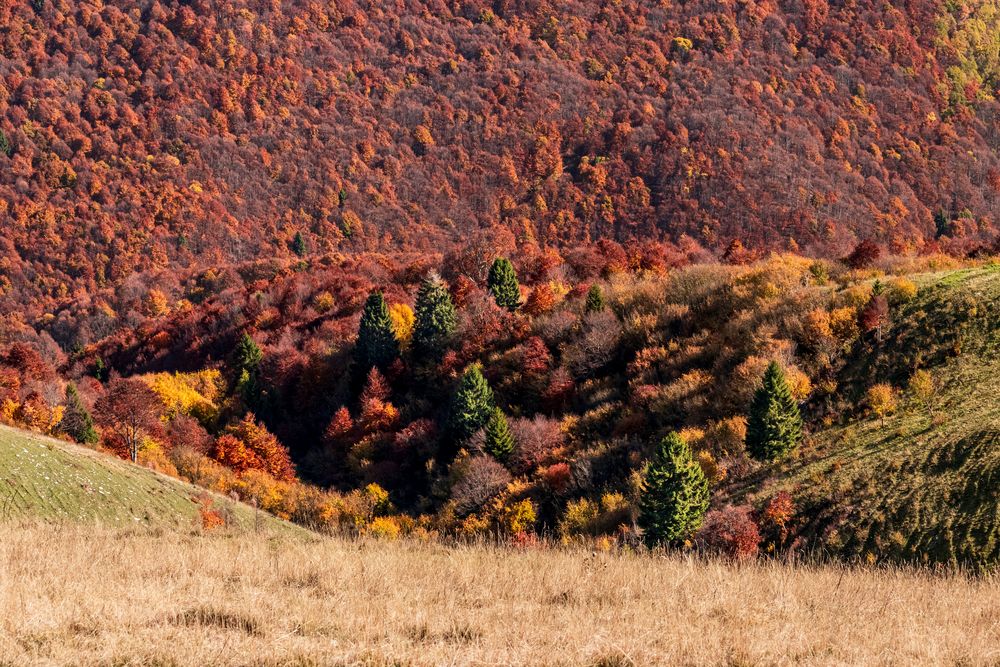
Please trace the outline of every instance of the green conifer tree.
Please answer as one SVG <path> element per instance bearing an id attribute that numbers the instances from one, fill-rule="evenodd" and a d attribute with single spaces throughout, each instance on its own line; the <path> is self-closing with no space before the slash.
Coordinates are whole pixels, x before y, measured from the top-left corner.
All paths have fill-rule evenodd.
<path id="1" fill-rule="evenodd" d="M 498 258 L 493 262 L 488 275 L 488 289 L 493 296 L 498 306 L 513 312 L 521 307 L 521 297 L 519 285 L 515 270 L 509 259 L 503 258 Z"/>
<path id="2" fill-rule="evenodd" d="M 5 155 L 10 156 L 12 152 L 12 147 L 10 142 L 6 134 L 0 129 L 0 153 Z"/>
<path id="3" fill-rule="evenodd" d="M 747 425 L 746 442 L 747 450 L 753 458 L 763 461 L 773 461 L 786 455 L 795 449 L 803 438 L 803 422 L 799 408 L 792 395 L 781 366 L 776 362 L 772 361 L 766 370 L 763 379 L 763 385 L 757 390 L 750 408 Z"/>
<path id="4" fill-rule="evenodd" d="M 469 367 L 463 374 L 453 400 L 449 424 L 452 432 L 459 441 L 466 440 L 487 424 L 493 412 L 495 406 L 493 393 L 478 364 Z"/>
<path id="5" fill-rule="evenodd" d="M 672 432 L 663 439 L 648 466 L 639 503 L 639 524 L 643 531 L 643 539 L 650 548 L 662 544 L 676 543 L 688 538 L 700 527 L 709 505 L 710 494 L 708 482 L 699 464 L 693 459 L 689 448 L 678 434 Z"/>
<path id="6" fill-rule="evenodd" d="M 292 247 L 293 252 L 299 257 L 305 257 L 308 250 L 305 239 L 301 231 L 297 231 L 293 240 Z"/>
<path id="7" fill-rule="evenodd" d="M 494 408 L 485 427 L 485 451 L 501 462 L 507 462 L 514 450 L 515 442 L 505 415 L 500 408 Z"/>
<path id="8" fill-rule="evenodd" d="M 427 359 L 435 359 L 440 356 L 448 344 L 457 324 L 457 314 L 449 293 L 440 279 L 435 274 L 423 281 L 417 295 L 415 306 L 415 319 L 412 343 L 416 356 Z"/>
<path id="9" fill-rule="evenodd" d="M 63 415 L 58 428 L 71 437 L 79 444 L 95 445 L 99 439 L 99 435 L 95 427 L 93 418 L 82 402 L 75 384 L 70 383 L 66 386 L 65 395 L 65 405 Z"/>
<path id="10" fill-rule="evenodd" d="M 365 304 L 360 323 L 355 353 L 355 360 L 360 379 L 366 377 L 370 369 L 374 367 L 384 370 L 400 356 L 400 346 L 393 329 L 388 307 L 381 291 L 374 291 L 368 298 Z"/>
<path id="11" fill-rule="evenodd" d="M 246 404 L 253 409 L 258 407 L 260 395 L 259 368 L 263 358 L 263 354 L 260 348 L 249 334 L 243 333 L 233 352 L 232 358 L 233 376 L 235 380 L 235 388 Z"/>
<path id="12" fill-rule="evenodd" d="M 603 311 L 605 307 L 605 304 L 603 292 L 600 286 L 596 284 L 594 284 L 589 288 L 586 300 L 586 313 L 594 313 Z"/>

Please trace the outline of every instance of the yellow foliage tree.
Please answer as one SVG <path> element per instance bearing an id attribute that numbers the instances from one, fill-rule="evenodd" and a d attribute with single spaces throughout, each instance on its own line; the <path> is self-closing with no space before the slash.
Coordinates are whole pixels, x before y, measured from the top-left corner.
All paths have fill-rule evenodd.
<path id="1" fill-rule="evenodd" d="M 411 307 L 403 303 L 397 303 L 390 306 L 389 311 L 393 331 L 401 347 L 407 348 L 412 338 L 415 320 L 415 315 Z"/>
<path id="2" fill-rule="evenodd" d="M 871 387 L 866 394 L 866 400 L 869 407 L 874 414 L 879 417 L 883 428 L 885 424 L 885 417 L 895 411 L 897 404 L 895 392 L 890 385 L 884 383 L 880 383 Z"/>
<path id="3" fill-rule="evenodd" d="M 143 378 L 147 385 L 157 394 L 164 406 L 163 420 L 167 421 L 179 414 L 189 415 L 204 423 L 208 423 L 215 419 L 219 410 L 218 401 L 222 399 L 224 382 L 220 371 L 212 369 L 191 373 L 161 373 L 149 375 Z"/>

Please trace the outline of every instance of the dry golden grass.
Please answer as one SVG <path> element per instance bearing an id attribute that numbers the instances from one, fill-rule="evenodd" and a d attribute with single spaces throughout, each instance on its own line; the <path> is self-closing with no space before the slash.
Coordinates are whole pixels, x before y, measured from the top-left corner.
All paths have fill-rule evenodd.
<path id="1" fill-rule="evenodd" d="M 227 534 L 207 535 L 33 524 L 0 526 L 0 657 L 9 664 L 124 665 L 330 665 L 342 664 L 409 665 L 718 665 L 783 664 L 834 665 L 997 664 L 1000 659 L 1000 584 L 994 579 L 975 580 L 899 571 L 864 571 L 765 564 L 742 567 L 687 559 L 598 554 L 568 550 L 510 550 L 421 544 Z"/>

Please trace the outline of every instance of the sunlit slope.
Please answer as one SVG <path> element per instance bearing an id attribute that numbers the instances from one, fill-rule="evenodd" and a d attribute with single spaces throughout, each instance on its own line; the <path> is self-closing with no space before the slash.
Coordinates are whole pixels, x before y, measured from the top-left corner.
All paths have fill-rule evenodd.
<path id="1" fill-rule="evenodd" d="M 117 526 L 138 525 L 190 529 L 200 525 L 200 499 L 207 493 L 194 486 L 105 454 L 22 431 L 0 426 L 0 519 L 37 518 L 56 521 L 100 523 Z M 259 528 L 298 531 L 296 527 L 220 495 L 210 494 L 211 508 L 226 516 L 235 528 L 250 529 Z"/>
<path id="2" fill-rule="evenodd" d="M 1000 346 L 1000 267 L 989 267 L 922 276 L 915 300 L 893 308 L 891 327 L 883 341 L 857 351 L 855 360 L 841 380 L 847 407 L 837 424 L 816 426 L 799 457 L 763 474 L 774 473 L 770 482 L 751 496 L 758 501 L 783 488 L 792 492 L 800 511 L 799 535 L 823 551 L 870 560 L 902 560 L 961 564 L 978 568 L 1000 564 Z M 882 421 L 864 410 L 864 390 L 877 382 L 891 383 L 899 391 L 897 411 Z M 906 388 L 916 368 L 929 370 L 935 382 L 934 396 L 925 404 Z"/>

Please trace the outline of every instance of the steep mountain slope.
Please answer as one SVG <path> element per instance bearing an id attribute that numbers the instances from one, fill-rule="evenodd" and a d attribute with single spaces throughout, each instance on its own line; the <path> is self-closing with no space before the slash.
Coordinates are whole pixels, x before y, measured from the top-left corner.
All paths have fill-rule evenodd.
<path id="1" fill-rule="evenodd" d="M 144 526 L 191 529 L 201 525 L 201 513 L 203 506 L 217 513 L 239 529 L 259 529 L 292 533 L 300 529 L 242 504 L 152 471 L 85 448 L 6 427 L 0 427 L 0 519 L 28 518 L 67 522 L 99 523 L 110 526 Z"/>
<path id="2" fill-rule="evenodd" d="M 915 368 L 929 368 L 935 385 L 932 396 L 926 402 L 908 391 L 899 398 L 899 409 L 882 423 L 876 416 L 858 416 L 845 424 L 822 428 L 812 436 L 803 456 L 767 473 L 772 476 L 768 484 L 754 489 L 751 498 L 766 498 L 783 489 L 790 491 L 800 505 L 799 535 L 820 549 L 870 560 L 900 559 L 984 567 L 1000 563 L 1000 407 L 995 400 L 1000 390 L 1000 331 L 997 327 L 1000 266 L 993 265 L 980 269 L 923 276 L 920 297 L 899 313 L 883 344 L 873 355 L 863 357 L 849 373 L 859 389 L 877 382 L 890 382 L 902 388 Z"/>
<path id="3" fill-rule="evenodd" d="M 178 262 L 205 264 L 308 251 L 443 247 L 483 227 L 507 229 L 523 241 L 565 244 L 596 238 L 691 237 L 719 250 L 736 237 L 752 247 L 795 247 L 839 253 L 866 236 L 911 249 L 936 239 L 959 252 L 992 237 L 1000 170 L 997 154 L 993 7 L 987 2 L 830 3 L 825 0 L 666 3 L 647 0 L 546 2 L 538 0 L 498 0 L 494 2 L 245 0 L 235 2 L 17 0 L 0 6 L 0 223 L 0 291 L 7 302 L 41 304 Z"/>

